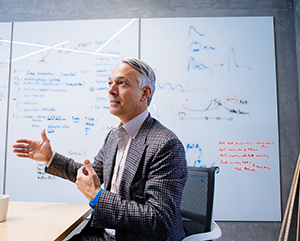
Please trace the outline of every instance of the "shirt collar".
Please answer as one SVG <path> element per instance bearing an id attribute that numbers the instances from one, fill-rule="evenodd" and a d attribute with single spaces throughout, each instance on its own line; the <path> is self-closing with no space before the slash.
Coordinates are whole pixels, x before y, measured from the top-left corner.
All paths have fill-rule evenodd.
<path id="1" fill-rule="evenodd" d="M 122 127 L 124 128 L 129 135 L 131 137 L 134 139 L 138 133 L 139 130 L 143 123 L 147 117 L 149 112 L 148 113 L 148 109 L 146 109 L 146 110 L 123 125 L 120 123 L 117 129 L 117 130 Z"/>

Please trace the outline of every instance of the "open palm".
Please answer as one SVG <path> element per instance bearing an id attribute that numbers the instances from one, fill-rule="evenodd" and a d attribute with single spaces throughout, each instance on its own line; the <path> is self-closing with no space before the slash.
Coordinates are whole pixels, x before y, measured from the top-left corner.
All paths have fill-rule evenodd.
<path id="1" fill-rule="evenodd" d="M 53 152 L 51 146 L 50 141 L 46 135 L 45 129 L 41 130 L 42 141 L 37 141 L 26 139 L 18 139 L 16 142 L 18 143 L 13 145 L 13 152 L 19 157 L 29 158 L 38 161 L 48 162 L 48 161 L 51 157 Z"/>

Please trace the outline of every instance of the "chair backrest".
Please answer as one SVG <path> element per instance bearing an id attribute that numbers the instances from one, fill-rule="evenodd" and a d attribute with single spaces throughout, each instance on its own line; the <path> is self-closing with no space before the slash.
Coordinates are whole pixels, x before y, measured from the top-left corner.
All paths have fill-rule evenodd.
<path id="1" fill-rule="evenodd" d="M 184 226 L 188 235 L 204 232 L 208 232 L 211 231 L 211 226 L 213 206 L 215 171 L 220 169 L 217 167 L 188 167 L 188 178 L 186 184 L 184 188 L 181 206 L 181 214 Z"/>

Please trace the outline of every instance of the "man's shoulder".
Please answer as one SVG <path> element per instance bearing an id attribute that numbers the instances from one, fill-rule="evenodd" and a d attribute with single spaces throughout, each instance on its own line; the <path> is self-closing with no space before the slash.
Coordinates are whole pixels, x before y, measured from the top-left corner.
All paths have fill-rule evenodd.
<path id="1" fill-rule="evenodd" d="M 158 120 L 154 118 L 149 115 L 147 119 L 145 121 L 145 125 L 144 127 L 149 131 L 148 134 L 148 138 L 153 138 L 158 139 L 156 138 L 163 139 L 167 139 L 165 140 L 174 139 L 178 139 L 177 135 L 170 129 L 164 125 Z"/>

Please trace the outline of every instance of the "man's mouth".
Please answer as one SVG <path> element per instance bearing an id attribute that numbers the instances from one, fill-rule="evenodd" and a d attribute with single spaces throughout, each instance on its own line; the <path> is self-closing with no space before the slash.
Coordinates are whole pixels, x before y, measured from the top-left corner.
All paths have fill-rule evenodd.
<path id="1" fill-rule="evenodd" d="M 114 100 L 110 100 L 110 103 L 111 105 L 120 104 L 120 101 Z"/>

